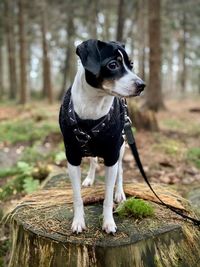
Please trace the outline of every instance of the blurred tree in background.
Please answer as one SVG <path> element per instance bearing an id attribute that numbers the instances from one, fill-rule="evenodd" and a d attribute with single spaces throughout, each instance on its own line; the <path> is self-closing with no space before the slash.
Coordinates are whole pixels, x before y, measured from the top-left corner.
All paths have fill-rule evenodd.
<path id="1" fill-rule="evenodd" d="M 47 98 L 50 104 L 56 99 L 61 97 L 72 81 L 77 68 L 77 58 L 75 54 L 75 48 L 81 41 L 91 38 L 97 38 L 103 40 L 117 40 L 125 43 L 127 51 L 134 62 L 135 72 L 145 79 L 148 86 L 146 92 L 146 107 L 156 110 L 163 106 L 163 99 L 172 96 L 184 96 L 190 94 L 196 95 L 200 94 L 200 41 L 199 37 L 200 11 L 200 0 L 190 0 L 186 1 L 178 0 L 118 0 L 114 1 L 108 0 L 83 0 L 79 1 L 59 0 L 37 0 L 33 1 L 23 0 L 1 0 L 0 5 L 0 99 L 13 99 L 23 104 L 31 99 L 40 98 Z"/>
<path id="2" fill-rule="evenodd" d="M 161 69 L 162 67 L 161 60 L 162 55 L 161 48 L 161 2 L 160 0 L 148 0 L 148 24 L 149 46 L 149 86 L 146 95 L 147 95 L 146 100 L 145 106 L 150 109 L 156 111 L 164 107 L 163 99 L 162 95 L 161 78 Z"/>
<path id="3" fill-rule="evenodd" d="M 25 104 L 27 100 L 27 72 L 26 67 L 27 69 L 26 58 L 27 51 L 26 44 L 26 37 L 25 24 L 26 26 L 25 19 L 25 0 L 19 0 L 18 3 L 18 7 L 19 13 L 18 11 L 19 35 L 19 48 L 20 60 L 19 58 L 20 64 L 20 102 L 21 104 Z"/>
<path id="4" fill-rule="evenodd" d="M 5 32 L 7 43 L 7 57 L 8 61 L 9 77 L 9 98 L 11 99 L 15 99 L 17 94 L 18 88 L 17 82 L 16 63 L 16 41 L 15 37 L 16 37 L 15 31 L 16 17 L 14 13 L 16 8 L 16 3 L 11 1 L 4 1 L 4 8 L 5 14 L 4 12 L 5 29 L 4 33 Z"/>

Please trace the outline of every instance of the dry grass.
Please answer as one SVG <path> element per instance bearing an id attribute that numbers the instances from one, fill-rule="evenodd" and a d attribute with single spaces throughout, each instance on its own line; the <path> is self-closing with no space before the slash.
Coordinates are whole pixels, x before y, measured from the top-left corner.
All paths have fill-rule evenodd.
<path id="1" fill-rule="evenodd" d="M 35 193 L 26 196 L 22 198 L 21 202 L 16 205 L 12 210 L 12 214 L 22 207 L 26 206 L 33 207 L 38 210 L 41 209 L 50 209 L 55 206 L 58 207 L 62 205 L 72 206 L 73 202 L 72 197 L 72 190 L 70 185 L 66 185 L 64 189 L 55 189 L 41 190 Z M 161 186 L 157 184 L 153 184 L 153 187 L 161 199 L 167 204 L 175 207 L 181 210 L 186 210 L 188 202 L 175 192 L 165 186 Z M 140 198 L 149 201 L 155 202 L 159 204 L 159 200 L 157 199 L 146 185 L 141 183 L 135 184 L 124 184 L 124 190 L 126 195 Z M 82 188 L 82 194 L 83 200 L 85 205 L 91 204 L 103 201 L 104 197 L 104 185 L 97 185 L 95 186 L 86 188 Z"/>

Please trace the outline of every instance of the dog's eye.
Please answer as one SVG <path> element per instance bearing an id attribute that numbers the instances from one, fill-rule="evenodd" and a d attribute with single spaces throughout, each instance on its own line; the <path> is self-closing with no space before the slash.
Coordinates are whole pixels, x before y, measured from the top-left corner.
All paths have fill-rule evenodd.
<path id="1" fill-rule="evenodd" d="M 132 63 L 134 62 L 130 61 L 130 69 L 133 69 L 134 64 Z"/>
<path id="2" fill-rule="evenodd" d="M 120 66 L 118 62 L 114 60 L 110 62 L 107 64 L 108 69 L 112 70 L 116 70 L 119 69 Z"/>

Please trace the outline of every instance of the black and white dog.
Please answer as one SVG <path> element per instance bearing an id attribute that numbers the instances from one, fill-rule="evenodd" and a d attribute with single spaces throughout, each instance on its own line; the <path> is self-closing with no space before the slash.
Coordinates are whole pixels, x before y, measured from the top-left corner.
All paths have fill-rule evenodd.
<path id="1" fill-rule="evenodd" d="M 123 178 L 122 159 L 124 151 L 124 141 L 122 136 L 122 132 L 124 127 L 124 109 L 120 97 L 131 97 L 139 95 L 146 85 L 135 73 L 131 72 L 132 66 L 123 45 L 117 42 L 105 42 L 91 39 L 80 44 L 77 48 L 76 53 L 80 57 L 81 63 L 79 67 L 73 83 L 71 87 L 66 93 L 61 107 L 59 120 L 61 129 L 63 136 L 68 164 L 68 169 L 73 191 L 74 215 L 72 226 L 72 231 L 78 233 L 82 232 L 85 228 L 84 211 L 83 202 L 81 196 L 81 173 L 80 166 L 82 157 L 91 156 L 89 172 L 82 184 L 84 186 L 89 186 L 93 184 L 95 176 L 95 170 L 97 163 L 97 157 L 103 157 L 105 166 L 105 197 L 103 207 L 103 229 L 108 233 L 115 233 L 117 228 L 113 218 L 113 194 L 116 181 L 115 201 L 120 202 L 126 199 L 123 189 Z"/>

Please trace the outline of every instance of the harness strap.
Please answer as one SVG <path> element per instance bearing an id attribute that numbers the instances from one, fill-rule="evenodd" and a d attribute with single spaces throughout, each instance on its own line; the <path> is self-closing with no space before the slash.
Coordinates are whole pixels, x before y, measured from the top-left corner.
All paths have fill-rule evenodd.
<path id="1" fill-rule="evenodd" d="M 127 105 L 124 99 L 122 99 L 122 103 L 124 107 L 125 111 L 125 123 L 124 130 L 129 146 L 134 157 L 137 165 L 139 169 L 142 176 L 152 192 L 161 203 L 163 205 L 169 209 L 182 217 L 191 221 L 192 221 L 195 226 L 200 226 L 200 220 L 197 219 L 192 217 L 188 216 L 180 211 L 179 209 L 173 206 L 166 204 L 158 195 L 152 187 L 148 179 L 143 167 L 137 148 L 135 140 L 131 127 L 131 122 L 129 117 L 128 116 L 128 112 Z"/>

